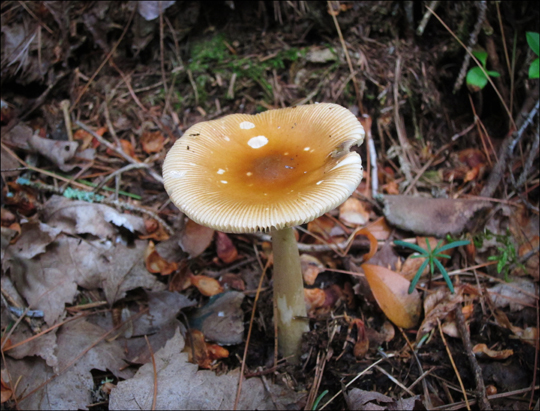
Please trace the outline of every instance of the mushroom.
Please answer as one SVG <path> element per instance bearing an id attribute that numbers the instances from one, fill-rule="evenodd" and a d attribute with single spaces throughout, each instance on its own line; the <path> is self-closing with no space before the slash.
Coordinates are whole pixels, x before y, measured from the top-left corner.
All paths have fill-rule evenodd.
<path id="1" fill-rule="evenodd" d="M 173 203 L 193 221 L 223 232 L 234 233 L 271 232 L 274 258 L 273 283 L 277 312 L 279 353 L 294 363 L 299 360 L 302 334 L 309 331 L 298 248 L 292 227 L 309 222 L 338 206 L 354 192 L 362 177 L 361 159 L 357 153 L 349 151 L 352 145 L 361 144 L 364 138 L 364 131 L 360 123 L 350 111 L 336 104 L 322 103 L 267 111 L 256 115 L 234 114 L 219 119 L 196 124 L 189 128 L 169 151 L 163 165 L 164 186 Z"/>

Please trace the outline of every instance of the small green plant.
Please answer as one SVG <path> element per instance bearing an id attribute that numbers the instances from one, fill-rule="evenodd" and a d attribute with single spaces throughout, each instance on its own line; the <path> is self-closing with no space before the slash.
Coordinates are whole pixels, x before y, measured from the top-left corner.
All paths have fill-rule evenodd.
<path id="1" fill-rule="evenodd" d="M 497 261 L 497 274 L 503 273 L 505 281 L 509 282 L 510 280 L 508 275 L 512 266 L 516 266 L 525 270 L 525 267 L 519 261 L 519 256 L 514 243 L 510 232 L 508 228 L 505 234 L 495 234 L 486 229 L 485 232 L 478 235 L 473 238 L 475 246 L 478 248 L 482 247 L 484 240 L 488 240 L 495 239 L 499 245 L 497 246 L 498 254 L 488 257 L 488 261 Z"/>
<path id="2" fill-rule="evenodd" d="M 536 55 L 540 56 L 540 37 L 539 33 L 535 32 L 526 32 L 526 36 L 529 46 Z M 540 76 L 540 58 L 538 57 L 530 64 L 529 70 L 529 78 L 534 79 L 538 79 Z"/>
<path id="3" fill-rule="evenodd" d="M 454 293 L 454 288 L 448 273 L 439 260 L 439 258 L 450 258 L 450 256 L 441 253 L 444 251 L 461 246 L 467 245 L 471 242 L 467 240 L 455 241 L 447 244 L 441 247 L 442 239 L 433 250 L 427 238 L 426 237 L 427 250 L 426 250 L 415 244 L 408 243 L 403 241 L 395 240 L 394 244 L 412 249 L 421 254 L 413 256 L 411 258 L 425 258 L 424 262 L 418 270 L 410 285 L 408 292 L 410 294 L 412 293 L 424 270 L 429 263 L 430 267 L 431 276 L 434 272 L 434 265 L 438 268 L 446 282 L 451 292 Z"/>
<path id="4" fill-rule="evenodd" d="M 486 86 L 488 82 L 488 78 L 484 72 L 481 67 L 477 66 L 470 69 L 467 73 L 466 80 L 468 87 L 475 91 L 481 90 Z M 488 53 L 482 49 L 477 51 L 473 51 L 473 55 L 479 60 L 483 68 L 488 75 L 492 77 L 499 77 L 500 75 L 497 71 L 487 70 L 486 66 Z"/>
<path id="5" fill-rule="evenodd" d="M 325 390 L 319 395 L 313 404 L 312 409 L 313 410 L 317 410 L 317 406 L 318 407 L 321 400 L 327 395 L 329 391 L 327 390 Z"/>

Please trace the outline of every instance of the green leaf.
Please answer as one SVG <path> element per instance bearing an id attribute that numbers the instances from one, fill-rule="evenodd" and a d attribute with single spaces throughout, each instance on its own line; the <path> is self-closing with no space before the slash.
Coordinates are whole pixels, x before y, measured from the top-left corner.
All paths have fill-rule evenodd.
<path id="1" fill-rule="evenodd" d="M 500 77 L 500 74 L 498 72 L 489 70 L 487 72 L 489 76 L 494 77 Z"/>
<path id="2" fill-rule="evenodd" d="M 410 248 L 422 254 L 426 255 L 426 250 L 415 244 L 414 244 L 399 240 L 395 240 L 394 243 L 395 244 L 403 247 Z"/>
<path id="3" fill-rule="evenodd" d="M 480 67 L 475 67 L 468 71 L 466 78 L 466 81 L 468 85 L 475 87 L 479 89 L 482 89 L 487 85 L 488 81 L 486 75 L 485 75 Z"/>
<path id="4" fill-rule="evenodd" d="M 540 59 L 538 58 L 536 58 L 531 64 L 529 68 L 529 78 L 534 79 L 538 79 L 540 76 Z"/>
<path id="5" fill-rule="evenodd" d="M 454 288 L 450 278 L 447 272 L 440 262 L 437 260 L 435 260 L 435 263 L 443 276 L 452 294 L 454 294 Z"/>
<path id="6" fill-rule="evenodd" d="M 473 55 L 481 62 L 484 67 L 485 67 L 487 59 L 488 54 L 486 51 L 480 50 L 478 51 L 473 51 Z"/>
<path id="7" fill-rule="evenodd" d="M 410 285 L 408 292 L 408 294 L 411 294 L 415 288 L 415 287 L 419 280 L 423 272 L 429 261 L 430 260 L 426 259 L 417 272 Z"/>
<path id="8" fill-rule="evenodd" d="M 466 245 L 470 244 L 470 241 L 468 240 L 463 240 L 459 241 L 456 241 L 445 245 L 440 248 L 437 248 L 436 251 L 438 253 L 457 247 Z"/>
<path id="9" fill-rule="evenodd" d="M 529 45 L 529 46 L 537 56 L 540 56 L 540 36 L 538 32 L 527 32 L 526 35 L 527 41 Z"/>

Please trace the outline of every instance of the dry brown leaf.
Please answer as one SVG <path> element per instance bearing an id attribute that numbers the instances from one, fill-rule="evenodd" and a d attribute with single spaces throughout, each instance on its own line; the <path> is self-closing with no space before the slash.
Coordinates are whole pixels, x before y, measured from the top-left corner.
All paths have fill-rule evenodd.
<path id="1" fill-rule="evenodd" d="M 345 396 L 348 407 L 348 409 L 353 411 L 358 410 L 382 410 L 380 411 L 389 410 L 394 410 L 411 411 L 414 409 L 421 409 L 415 407 L 416 402 L 420 403 L 420 396 L 416 396 L 405 399 L 401 399 L 395 400 L 381 393 L 374 391 L 365 391 L 357 388 L 353 388 Z M 379 405 L 376 403 L 381 403 L 384 405 Z"/>
<path id="2" fill-rule="evenodd" d="M 150 234 L 146 235 L 140 235 L 139 238 L 142 239 L 152 239 L 158 241 L 166 241 L 171 237 L 161 224 L 156 220 L 152 218 L 145 218 L 144 221 L 146 232 Z"/>
<path id="3" fill-rule="evenodd" d="M 385 240 L 389 238 L 391 231 L 392 233 L 392 228 L 388 224 L 385 217 L 381 217 L 365 227 L 377 240 Z"/>
<path id="4" fill-rule="evenodd" d="M 389 223 L 401 229 L 422 235 L 428 235 L 438 237 L 443 237 L 449 234 L 458 234 L 462 232 L 469 220 L 473 217 L 476 212 L 491 206 L 489 202 L 481 200 L 460 200 L 440 198 L 425 198 L 402 195 L 386 195 L 383 200 L 385 205 L 384 209 L 384 213 Z"/>
<path id="5" fill-rule="evenodd" d="M 494 305 L 498 308 L 503 308 L 509 306 L 511 311 L 517 311 L 521 310 L 526 306 L 535 307 L 536 301 L 535 296 L 538 296 L 538 286 L 534 284 L 534 282 L 526 278 L 517 278 L 511 283 L 500 283 L 492 287 L 487 290 Z"/>
<path id="6" fill-rule="evenodd" d="M 163 289 L 165 285 L 159 282 L 156 277 L 148 273 L 144 263 L 145 241 L 137 240 L 129 247 L 120 243 L 115 244 L 98 240 L 84 240 L 61 234 L 48 247 L 46 252 L 34 258 L 30 259 L 18 256 L 16 244 L 6 248 L 3 270 L 11 269 L 10 274 L 14 280 L 19 292 L 33 308 L 44 311 L 46 324 L 53 325 L 62 314 L 66 303 L 72 303 L 77 293 L 77 285 L 87 289 L 103 289 L 107 300 L 111 304 L 124 297 L 127 291 L 139 287 L 155 290 Z"/>
<path id="7" fill-rule="evenodd" d="M 455 288 L 455 293 L 453 294 L 449 291 L 447 287 L 440 287 L 426 297 L 424 301 L 424 319 L 418 330 L 416 342 L 420 341 L 423 336 L 428 333 L 437 326 L 437 320 L 443 321 L 463 300 L 464 287 L 458 284 Z"/>
<path id="8" fill-rule="evenodd" d="M 220 277 L 219 281 L 222 286 L 226 289 L 232 289 L 240 291 L 245 291 L 245 283 L 239 274 L 230 273 L 226 273 Z"/>
<path id="9" fill-rule="evenodd" d="M 339 217 L 341 221 L 350 227 L 362 226 L 366 224 L 369 220 L 370 212 L 369 214 L 369 209 L 366 209 L 365 203 L 353 197 L 349 197 L 339 208 Z"/>
<path id="10" fill-rule="evenodd" d="M 149 154 L 156 153 L 162 150 L 165 142 L 165 138 L 159 130 L 154 132 L 146 131 L 142 134 L 141 139 L 141 144 L 143 151 Z"/>
<path id="11" fill-rule="evenodd" d="M 43 221 L 49 225 L 70 234 L 91 234 L 101 238 L 110 238 L 115 237 L 118 233 L 117 227 L 123 227 L 133 233 L 136 232 L 145 233 L 145 227 L 143 218 L 135 215 L 118 212 L 113 208 L 103 204 L 91 203 L 83 201 L 71 200 L 61 196 L 54 195 L 44 206 L 43 211 Z"/>
<path id="12" fill-rule="evenodd" d="M 82 129 L 79 129 L 74 133 L 73 138 L 80 141 L 79 151 L 82 151 L 90 147 L 95 148 L 99 146 L 99 141 L 94 138 L 93 135 Z M 108 127 L 101 127 L 94 132 L 98 135 L 101 136 L 108 131 Z"/>
<path id="13" fill-rule="evenodd" d="M 197 365 L 187 362 L 188 354 L 181 352 L 185 346 L 184 339 L 177 330 L 174 337 L 167 343 L 165 347 L 155 353 L 158 387 L 156 409 L 203 409 L 226 410 L 233 409 L 239 374 L 237 370 L 230 373 L 218 376 L 212 371 L 204 370 L 199 371 Z M 286 409 L 289 404 L 295 404 L 304 394 L 276 385 L 269 381 L 265 384 L 258 378 L 252 378 L 243 380 L 242 393 L 237 409 Z M 154 373 L 152 364 L 146 364 L 140 368 L 135 377 L 125 381 L 119 382 L 116 388 L 112 390 L 109 402 L 109 410 L 142 409 L 151 409 L 153 399 L 151 392 L 154 380 Z"/>
<path id="14" fill-rule="evenodd" d="M 478 344 L 474 346 L 472 351 L 477 357 L 482 358 L 489 358 L 499 360 L 504 360 L 508 358 L 514 354 L 513 349 L 499 350 L 501 351 L 493 350 L 489 349 L 486 344 Z"/>
<path id="15" fill-rule="evenodd" d="M 16 182 L 9 182 L 3 189 L 3 195 L 2 197 L 6 205 L 14 206 L 19 213 L 25 216 L 30 216 L 34 214 L 36 210 L 36 198 L 35 191 L 31 187 L 18 185 Z"/>
<path id="16" fill-rule="evenodd" d="M 7 383 L 4 382 L 4 375 L 5 373 L 7 378 L 7 375 L 3 369 L 2 371 L 2 376 L 0 380 L 0 392 L 1 394 L 0 399 L 0 403 L 3 403 L 2 404 L 7 401 L 13 396 L 13 392 Z"/>
<path id="17" fill-rule="evenodd" d="M 325 266 L 315 257 L 308 254 L 301 254 L 300 259 L 301 266 L 304 282 L 308 285 L 313 285 L 319 273 L 325 271 Z"/>
<path id="18" fill-rule="evenodd" d="M 200 330 L 192 329 L 187 332 L 185 343 L 186 343 L 183 352 L 188 352 L 188 361 L 199 366 L 200 367 L 206 369 L 211 369 L 214 361 L 217 360 L 228 357 L 229 353 L 227 349 L 216 344 L 207 343 L 203 334 Z"/>
<path id="19" fill-rule="evenodd" d="M 61 141 L 42 138 L 34 134 L 29 140 L 29 144 L 31 148 L 52 162 L 62 170 L 66 172 L 71 170 L 76 166 L 65 164 L 72 159 L 76 152 L 79 145 L 78 142 Z"/>
<path id="20" fill-rule="evenodd" d="M 191 258 L 195 258 L 205 251 L 212 241 L 214 234 L 214 229 L 200 225 L 189 219 L 188 218 L 183 232 L 180 236 L 180 240 L 179 243 L 183 250 L 189 254 Z"/>
<path id="21" fill-rule="evenodd" d="M 245 297 L 244 293 L 235 291 L 228 291 L 210 298 L 207 304 L 198 310 L 190 316 L 190 323 L 192 327 L 201 330 L 207 339 L 222 345 L 240 344 L 243 340 L 244 332 L 244 314 L 241 305 Z"/>
<path id="22" fill-rule="evenodd" d="M 403 328 L 411 328 L 418 324 L 421 312 L 421 303 L 419 294 L 415 289 L 412 294 L 408 294 L 408 289 L 411 283 L 400 275 L 384 267 L 368 264 L 362 264 L 362 268 L 376 300 L 379 305 L 390 321 Z"/>
<path id="23" fill-rule="evenodd" d="M 224 290 L 220 283 L 215 279 L 207 276 L 201 275 L 192 275 L 190 278 L 191 282 L 199 291 L 203 295 L 209 297 L 222 293 Z"/>
<path id="24" fill-rule="evenodd" d="M 233 262 L 238 258 L 238 252 L 236 248 L 228 235 L 220 231 L 216 231 L 216 244 L 217 254 L 220 259 L 226 264 Z"/>
<path id="25" fill-rule="evenodd" d="M 148 245 L 145 252 L 145 256 L 146 266 L 147 270 L 151 273 L 160 274 L 164 276 L 169 275 L 178 269 L 178 264 L 175 262 L 169 262 L 162 258 L 156 250 L 153 242 L 149 241 Z"/>

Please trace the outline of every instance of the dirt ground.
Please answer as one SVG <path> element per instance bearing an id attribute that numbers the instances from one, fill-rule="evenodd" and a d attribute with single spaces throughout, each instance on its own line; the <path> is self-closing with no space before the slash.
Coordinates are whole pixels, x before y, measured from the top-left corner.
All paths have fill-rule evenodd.
<path id="1" fill-rule="evenodd" d="M 4 1 L 1 6 L 1 107 L 2 409 L 435 409 L 538 409 L 539 249 L 539 108 L 538 57 L 539 8 L 537 2 L 402 2 L 246 1 L 44 2 Z M 300 255 L 309 330 L 303 337 L 299 364 L 290 364 L 277 353 L 272 246 L 269 233 L 232 234 L 199 225 L 178 210 L 163 187 L 162 166 L 168 151 L 192 125 L 236 113 L 251 114 L 314 103 L 336 103 L 354 114 L 365 130 L 364 144 L 351 148 L 361 156 L 365 177 L 344 204 L 295 229 Z"/>

